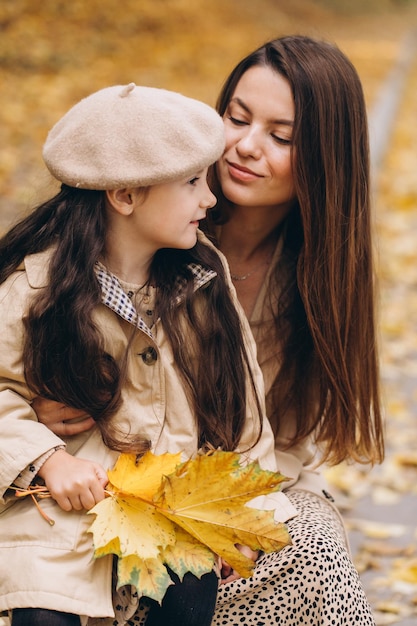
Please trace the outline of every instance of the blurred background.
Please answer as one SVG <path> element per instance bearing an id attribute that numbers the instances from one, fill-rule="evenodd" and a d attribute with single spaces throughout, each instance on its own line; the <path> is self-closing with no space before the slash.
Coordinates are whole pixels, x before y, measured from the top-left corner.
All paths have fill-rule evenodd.
<path id="1" fill-rule="evenodd" d="M 381 467 L 373 468 L 342 465 L 327 472 L 336 499 L 346 518 L 354 556 L 379 626 L 386 624 L 417 625 L 417 144 L 417 0 L 171 0 L 0 0 L 0 233 L 56 188 L 41 159 L 41 148 L 50 127 L 79 99 L 107 85 L 132 82 L 177 90 L 213 105 L 225 77 L 241 57 L 268 39 L 285 34 L 307 34 L 334 42 L 352 59 L 362 79 L 369 112 L 372 139 L 374 212 L 380 295 L 381 366 L 387 430 L 387 459 Z"/>

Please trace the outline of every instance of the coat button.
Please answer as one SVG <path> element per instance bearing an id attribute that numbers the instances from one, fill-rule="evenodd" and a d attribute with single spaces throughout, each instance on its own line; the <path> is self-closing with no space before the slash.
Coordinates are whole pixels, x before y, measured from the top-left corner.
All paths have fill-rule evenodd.
<path id="1" fill-rule="evenodd" d="M 158 358 L 157 351 L 152 347 L 147 347 L 140 355 L 143 361 L 146 365 L 153 365 L 157 359 Z"/>

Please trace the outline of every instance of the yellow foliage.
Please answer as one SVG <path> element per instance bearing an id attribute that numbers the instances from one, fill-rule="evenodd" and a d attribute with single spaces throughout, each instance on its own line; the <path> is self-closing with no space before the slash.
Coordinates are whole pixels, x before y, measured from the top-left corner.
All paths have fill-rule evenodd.
<path id="1" fill-rule="evenodd" d="M 254 563 L 236 548 L 236 544 L 246 545 L 253 549 L 268 552 L 277 551 L 291 543 L 286 525 L 274 522 L 274 511 L 261 511 L 244 505 L 255 497 L 278 491 L 285 478 L 279 474 L 262 470 L 257 462 L 244 466 L 239 465 L 240 456 L 232 452 L 217 451 L 179 464 L 180 455 L 167 454 L 156 456 L 149 452 L 137 461 L 134 454 L 121 454 L 113 470 L 109 471 L 108 497 L 90 510 L 97 516 L 91 527 L 96 558 L 109 554 L 118 555 L 118 585 L 132 584 L 138 588 L 139 594 L 161 601 L 171 580 L 164 565 L 169 566 L 181 579 L 188 570 L 199 577 L 213 568 L 215 555 L 223 557 L 241 576 L 248 577 L 253 573 Z"/>
<path id="2" fill-rule="evenodd" d="M 243 468 L 238 466 L 239 455 L 231 453 L 219 452 L 211 455 L 198 457 L 180 466 L 174 474 L 164 479 L 155 500 L 156 505 L 161 512 L 226 560 L 230 565 L 244 577 L 250 576 L 253 571 L 253 562 L 236 549 L 235 544 L 249 545 L 253 549 L 269 552 L 280 549 L 290 542 L 285 526 L 277 527 L 271 511 L 257 511 L 243 505 L 256 496 L 276 491 L 285 478 L 278 474 L 261 470 L 258 464 L 251 464 Z"/>
<path id="3" fill-rule="evenodd" d="M 144 559 L 155 558 L 159 555 L 160 547 L 164 548 L 175 541 L 175 533 L 173 524 L 162 515 L 157 512 L 154 507 L 144 502 L 140 498 L 118 493 L 110 492 L 110 497 L 105 499 L 96 505 L 92 511 L 98 516 L 90 529 L 94 534 L 95 556 L 98 557 L 113 553 L 122 558 L 134 554 L 138 554 Z"/>
<path id="4" fill-rule="evenodd" d="M 109 481 L 117 491 L 138 496 L 142 499 L 151 501 L 161 482 L 161 476 L 172 473 L 181 462 L 181 454 L 171 454 L 155 455 L 148 453 L 139 462 L 134 454 L 121 454 L 114 468 L 108 472 Z"/>

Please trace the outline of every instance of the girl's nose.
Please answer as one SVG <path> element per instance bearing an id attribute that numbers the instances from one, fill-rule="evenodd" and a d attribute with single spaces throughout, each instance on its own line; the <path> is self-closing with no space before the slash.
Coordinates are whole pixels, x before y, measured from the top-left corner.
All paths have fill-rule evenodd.
<path id="1" fill-rule="evenodd" d="M 215 206 L 217 202 L 217 199 L 210 189 L 207 183 L 206 182 L 207 191 L 201 203 L 202 208 L 209 209 Z"/>

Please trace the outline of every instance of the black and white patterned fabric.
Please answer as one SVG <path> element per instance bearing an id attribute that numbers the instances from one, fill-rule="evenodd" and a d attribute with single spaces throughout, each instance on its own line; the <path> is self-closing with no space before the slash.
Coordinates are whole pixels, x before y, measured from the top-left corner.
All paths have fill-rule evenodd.
<path id="1" fill-rule="evenodd" d="M 299 490 L 289 490 L 286 494 L 300 514 L 287 523 L 293 544 L 276 553 L 265 555 L 258 561 L 254 576 L 249 579 L 240 579 L 220 588 L 212 626 L 269 626 L 275 624 L 286 626 L 375 626 L 375 622 L 356 569 L 349 555 L 345 541 L 345 533 L 338 515 L 329 503 L 312 493 Z"/>
<path id="2" fill-rule="evenodd" d="M 152 335 L 147 325 L 139 316 L 134 306 L 128 293 L 125 292 L 119 279 L 113 274 L 100 262 L 96 262 L 95 267 L 95 271 L 96 277 L 100 285 L 102 293 L 102 303 L 113 311 L 123 319 L 134 325 L 147 334 L 152 337 Z M 205 268 L 195 263 L 189 263 L 188 268 L 192 271 L 194 282 L 194 289 L 196 290 L 208 283 L 216 276 L 216 272 Z M 177 298 L 180 302 L 182 290 L 181 281 L 177 280 Z"/>

